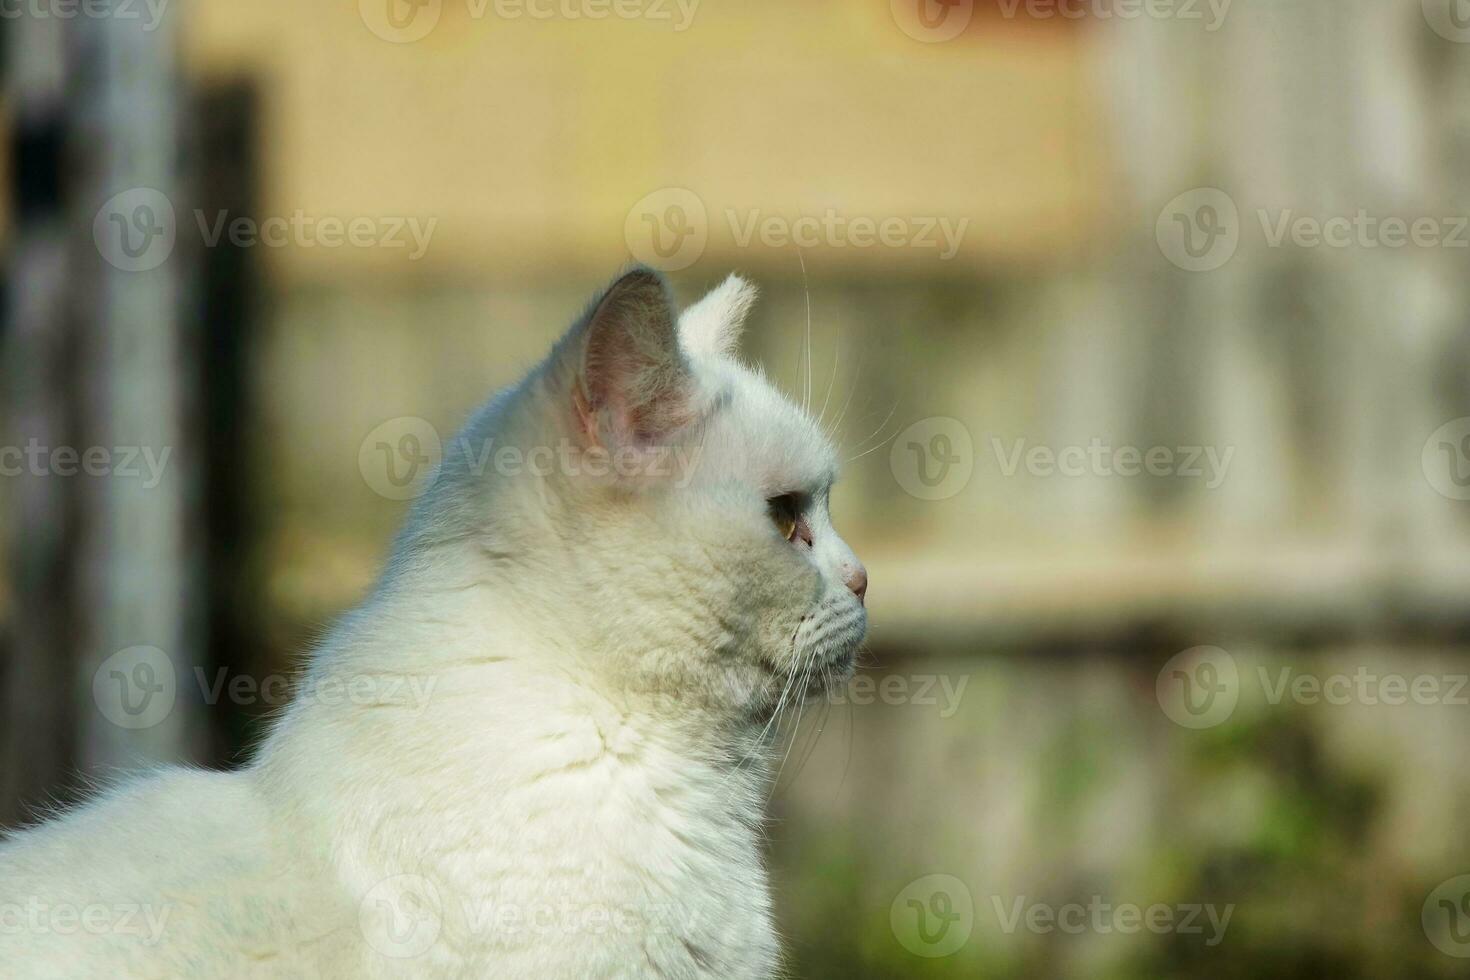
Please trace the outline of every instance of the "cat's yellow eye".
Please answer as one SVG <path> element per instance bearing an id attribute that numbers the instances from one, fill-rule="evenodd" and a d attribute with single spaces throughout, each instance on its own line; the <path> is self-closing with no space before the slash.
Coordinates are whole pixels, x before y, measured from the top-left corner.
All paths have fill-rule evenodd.
<path id="1" fill-rule="evenodd" d="M 798 495 L 789 493 L 770 498 L 767 502 L 769 516 L 782 537 L 789 541 L 795 539 L 800 515 Z"/>

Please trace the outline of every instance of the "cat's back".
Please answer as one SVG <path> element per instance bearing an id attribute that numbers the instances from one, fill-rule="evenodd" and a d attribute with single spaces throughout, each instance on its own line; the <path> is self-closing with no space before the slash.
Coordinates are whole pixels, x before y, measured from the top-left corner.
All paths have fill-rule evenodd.
<path id="1" fill-rule="evenodd" d="M 310 964 L 336 942 L 330 934 L 292 936 L 304 908 L 312 908 L 315 923 L 339 918 L 320 914 L 331 899 L 299 855 L 288 853 L 250 771 L 229 773 L 166 769 L 113 790 L 61 818 L 0 841 L 0 960 L 25 977 L 178 977 L 298 976 L 313 971 Z"/>

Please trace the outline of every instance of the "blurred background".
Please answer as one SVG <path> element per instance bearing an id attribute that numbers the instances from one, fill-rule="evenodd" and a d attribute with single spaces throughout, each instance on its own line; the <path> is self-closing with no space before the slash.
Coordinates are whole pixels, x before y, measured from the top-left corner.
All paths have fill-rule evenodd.
<path id="1" fill-rule="evenodd" d="M 736 269 L 762 286 L 745 353 L 836 427 L 847 464 L 834 501 L 839 524 L 870 568 L 871 652 L 847 691 L 805 709 L 775 789 L 770 836 L 778 914 L 797 977 L 1444 977 L 1465 975 L 1470 949 L 1470 312 L 1470 5 L 1463 0 L 340 0 L 14 0 L 0 5 L 5 83 L 0 442 L 0 825 L 17 825 L 121 769 L 167 761 L 239 766 L 316 636 L 367 591 L 410 499 L 467 412 L 538 360 L 598 286 L 634 258 L 665 268 L 686 304 Z M 129 701 L 128 679 L 158 701 Z"/>

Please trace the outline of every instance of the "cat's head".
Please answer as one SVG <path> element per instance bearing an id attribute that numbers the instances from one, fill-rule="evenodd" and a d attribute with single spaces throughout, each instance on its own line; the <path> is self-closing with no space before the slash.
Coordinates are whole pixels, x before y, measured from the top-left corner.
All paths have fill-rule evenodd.
<path id="1" fill-rule="evenodd" d="M 546 628 L 567 635 L 590 666 L 630 688 L 759 715 L 846 679 L 866 629 L 866 570 L 834 526 L 828 495 L 838 467 L 834 449 L 818 424 L 753 369 L 735 360 L 734 346 L 756 290 L 734 275 L 681 316 L 661 275 L 640 267 L 614 281 L 562 339 L 546 362 L 512 391 L 490 403 L 445 456 L 445 492 L 423 518 L 471 539 L 526 591 L 525 603 L 558 620 Z M 484 466 L 486 441 L 519 451 L 520 467 Z M 454 521 L 432 511 L 448 506 L 458 510 Z"/>

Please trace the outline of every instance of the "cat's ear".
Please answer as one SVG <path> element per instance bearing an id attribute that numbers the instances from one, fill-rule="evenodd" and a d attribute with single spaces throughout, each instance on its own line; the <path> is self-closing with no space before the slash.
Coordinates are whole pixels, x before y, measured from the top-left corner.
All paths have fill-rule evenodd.
<path id="1" fill-rule="evenodd" d="M 618 278 L 595 304 L 581 331 L 580 362 L 572 392 L 574 418 L 588 444 L 613 449 L 626 446 L 645 447 L 662 443 L 695 419 L 695 385 L 693 375 L 679 345 L 676 310 L 668 287 L 660 273 L 640 266 Z"/>
<path id="2" fill-rule="evenodd" d="M 731 356 L 736 349 L 745 319 L 757 296 L 757 287 L 735 274 L 731 274 L 725 281 L 684 312 L 680 318 L 680 333 L 685 349 L 695 356 Z"/>

